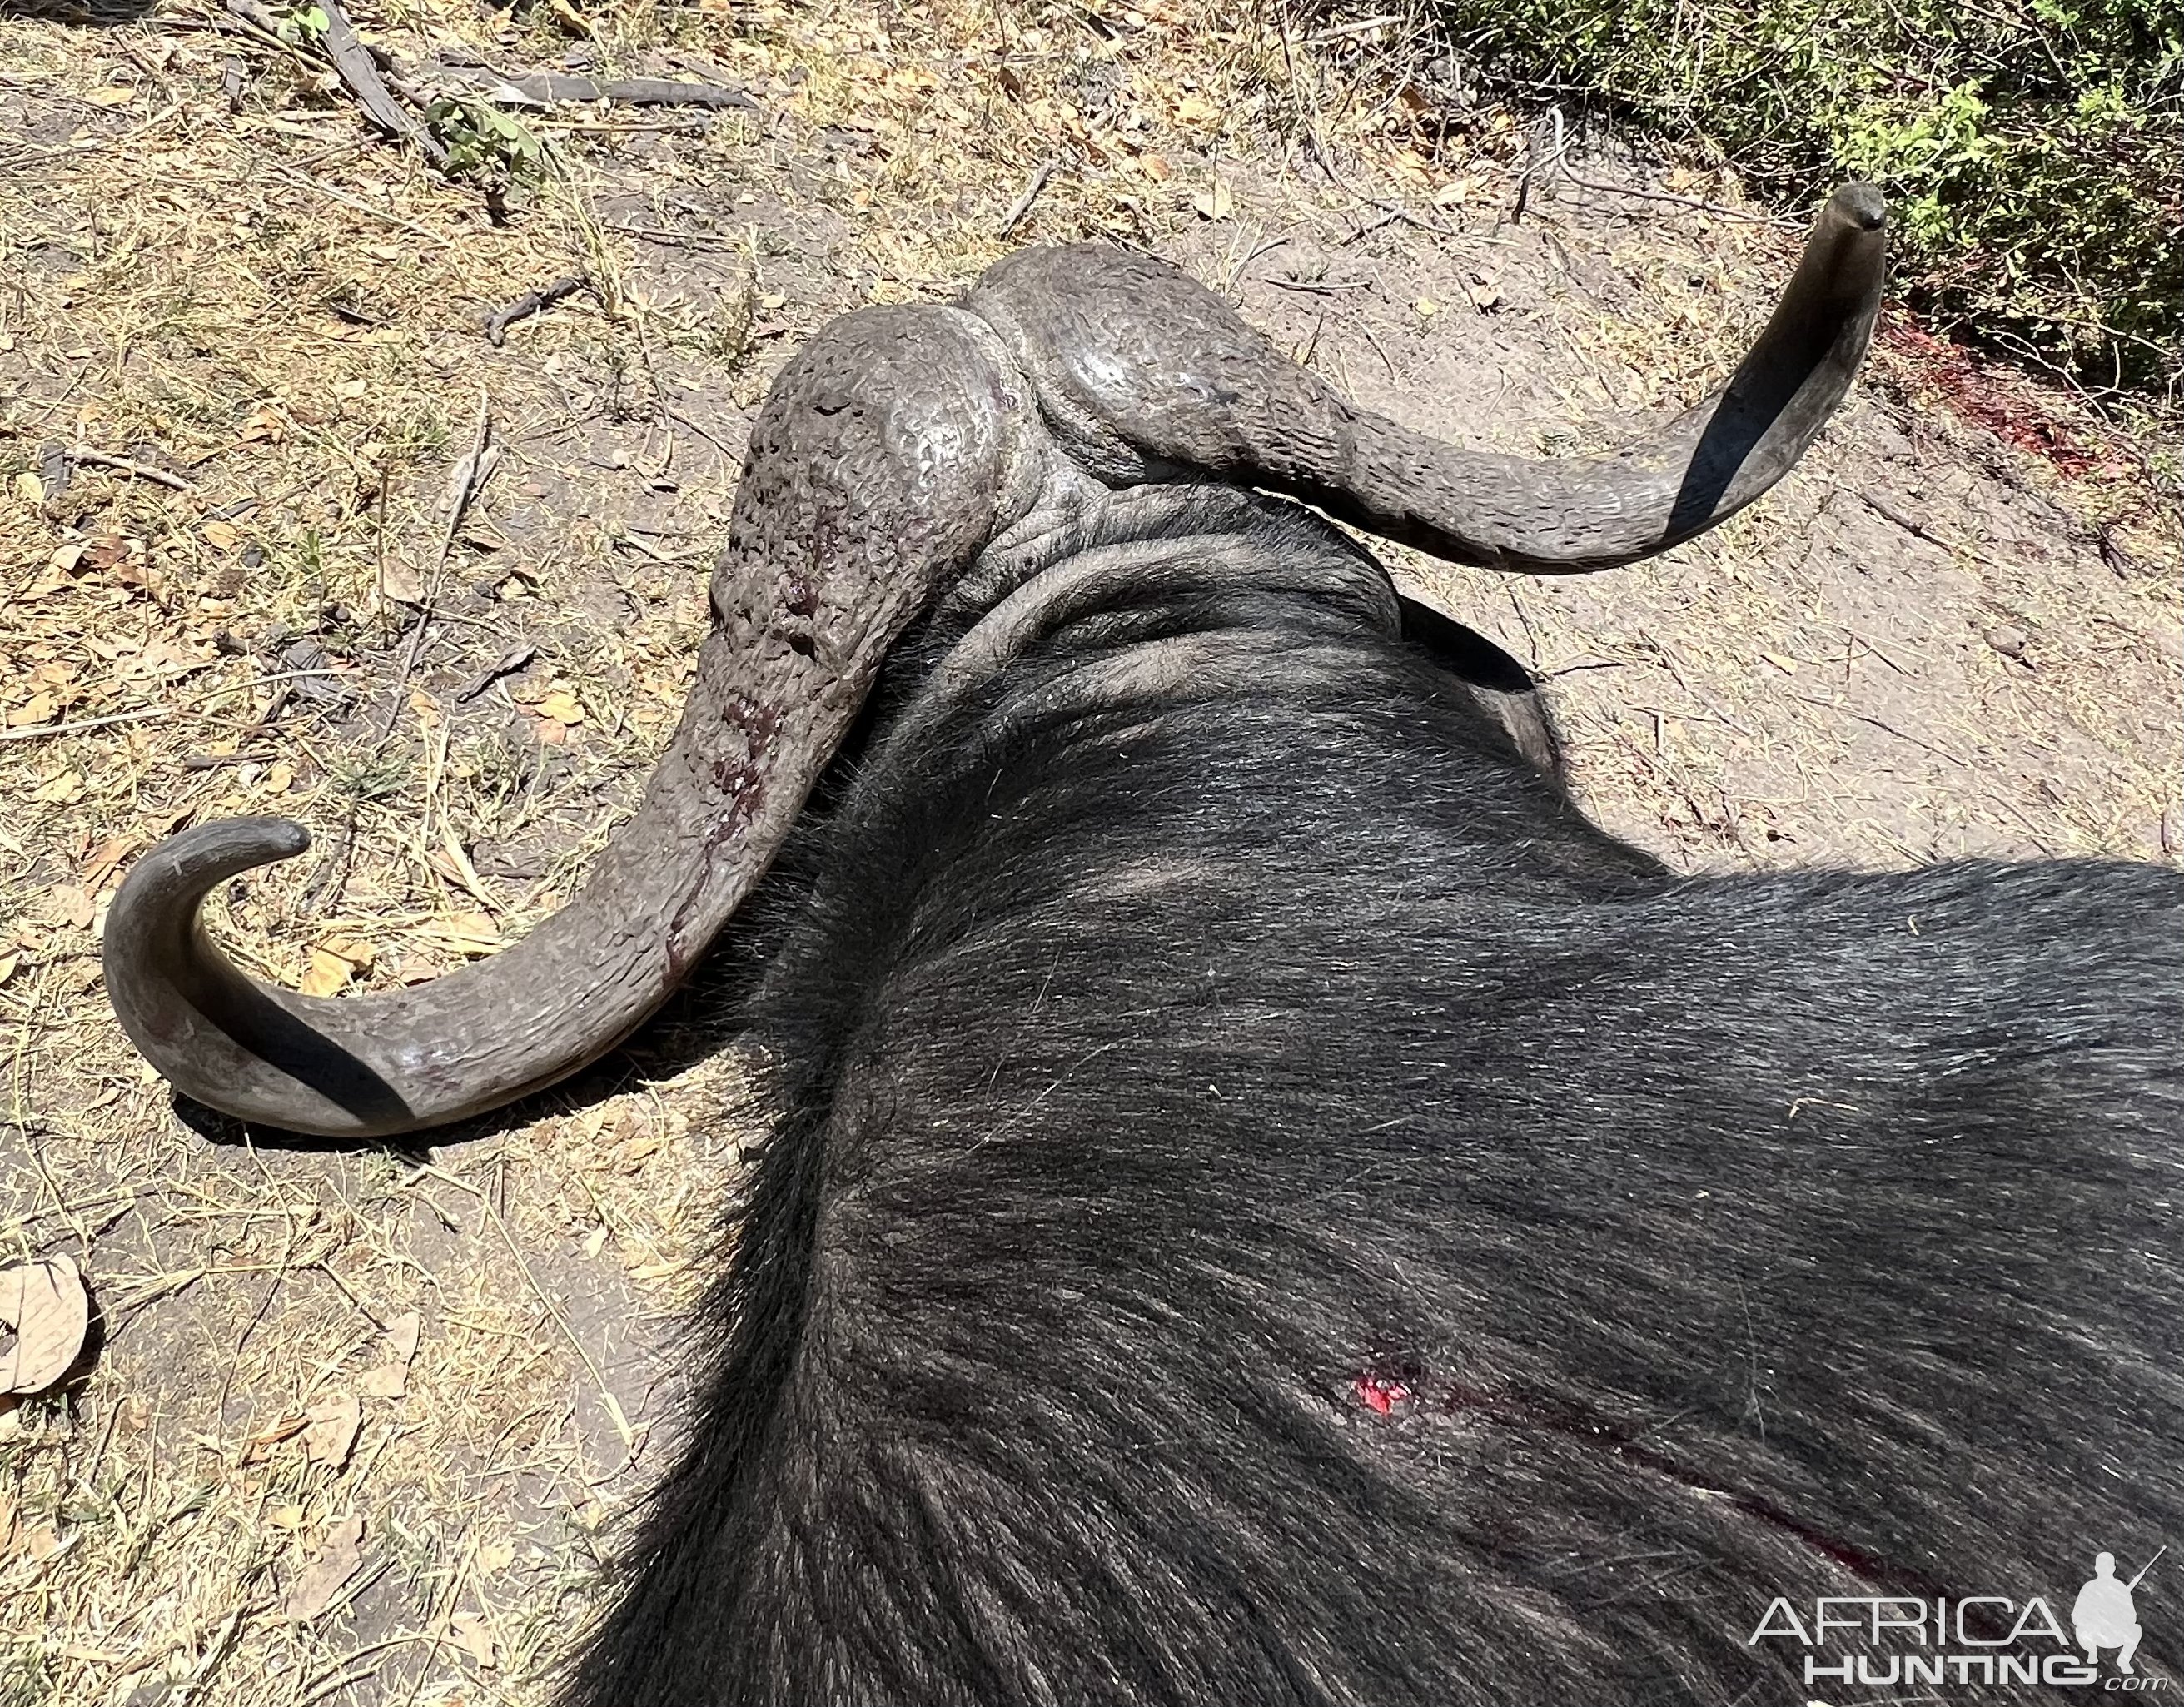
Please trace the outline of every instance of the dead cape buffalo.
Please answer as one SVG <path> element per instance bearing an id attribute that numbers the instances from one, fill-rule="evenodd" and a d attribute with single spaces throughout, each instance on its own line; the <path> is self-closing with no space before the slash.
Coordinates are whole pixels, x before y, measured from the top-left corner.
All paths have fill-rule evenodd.
<path id="1" fill-rule="evenodd" d="M 1941 1665 L 1939 1700 L 2021 1699 L 2122 1676 L 2020 1610 L 2068 1608 L 2098 1549 L 2134 1562 L 2184 1539 L 2184 1279 L 2178 1275 L 2184 875 L 2092 862 L 1680 879 L 1576 812 L 1524 672 L 1481 639 L 1406 601 L 1332 517 L 1467 564 L 1538 574 L 1607 569 L 1688 538 L 1755 498 L 1792 466 L 1843 396 L 1871 333 L 1883 265 L 1880 198 L 1853 185 L 1827 204 L 1778 310 L 1722 394 L 1618 455 L 1543 463 L 1453 449 L 1352 407 L 1166 265 L 1089 245 L 1021 254 L 954 306 L 874 309 L 833 322 L 788 366 L 755 426 L 690 706 L 638 809 L 569 906 L 506 953 L 419 989 L 318 1001 L 250 983 L 201 934 L 199 901 L 222 879 L 305 846 L 285 821 L 210 823 L 148 854 L 111 909 L 106 971 L 128 1033 L 182 1093 L 252 1120 L 335 1136 L 429 1129 L 551 1085 L 640 1026 L 774 862 L 788 916 L 747 1001 L 777 1124 L 715 1298 L 698 1411 L 566 1692 L 582 1707 L 951 1703 L 1730 1704 L 1846 1699 L 1836 1665 Z M 2184 1593 L 2144 1583 L 2140 1682 L 2184 1650 Z"/>

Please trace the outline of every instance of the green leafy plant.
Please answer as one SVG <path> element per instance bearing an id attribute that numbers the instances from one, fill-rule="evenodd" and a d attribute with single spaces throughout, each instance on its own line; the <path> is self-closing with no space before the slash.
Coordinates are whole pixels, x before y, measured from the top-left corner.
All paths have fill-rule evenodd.
<path id="1" fill-rule="evenodd" d="M 490 103 L 469 98 L 443 97 L 431 103 L 424 116 L 428 128 L 448 151 L 446 170 L 450 176 L 478 180 L 490 187 L 537 184 L 545 174 L 544 146 L 534 132 L 517 119 Z"/>
<path id="2" fill-rule="evenodd" d="M 1740 170 L 1761 196 L 1793 201 L 1844 176 L 1870 176 L 1892 197 L 1899 287 L 1941 323 L 2103 384 L 2175 388 L 2184 381 L 2184 0 L 1430 0 L 1443 32 L 1496 91 L 1520 100 L 1571 100 Z"/>
<path id="3" fill-rule="evenodd" d="M 281 40 L 292 44 L 319 41 L 330 26 L 330 19 L 322 8 L 315 3 L 291 4 L 277 10 L 275 15 L 276 30 Z"/>

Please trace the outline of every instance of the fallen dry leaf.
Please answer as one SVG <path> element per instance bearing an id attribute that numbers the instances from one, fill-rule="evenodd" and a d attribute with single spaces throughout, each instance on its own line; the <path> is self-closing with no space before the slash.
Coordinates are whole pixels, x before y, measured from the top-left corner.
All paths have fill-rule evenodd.
<path id="1" fill-rule="evenodd" d="M 1210 220 L 1217 220 L 1227 217 L 1233 208 L 1233 193 L 1224 181 L 1217 180 L 1208 189 L 1196 193 L 1192 199 L 1192 205 L 1201 216 Z"/>
<path id="2" fill-rule="evenodd" d="M 139 838 L 131 834 L 109 838 L 87 858 L 80 881 L 86 890 L 95 895 L 108 878 L 140 845 Z"/>
<path id="3" fill-rule="evenodd" d="M 208 543 L 220 549 L 233 549 L 241 541 L 241 532 L 231 522 L 222 520 L 214 520 L 205 523 L 200 531 Z"/>
<path id="4" fill-rule="evenodd" d="M 337 934 L 328 938 L 318 946 L 320 950 L 341 959 L 360 969 L 369 968 L 376 959 L 376 951 L 374 945 L 360 938 Z"/>
<path id="5" fill-rule="evenodd" d="M 90 893 L 81 886 L 74 884 L 55 884 L 47 893 L 53 919 L 78 929 L 88 928 L 96 912 L 95 904 Z"/>
<path id="6" fill-rule="evenodd" d="M 501 946 L 503 940 L 496 924 L 483 912 L 468 912 L 452 914 L 424 927 L 425 934 L 466 955 L 475 957 L 491 953 Z"/>
<path id="7" fill-rule="evenodd" d="M 291 1587 L 284 1604 L 285 1615 L 292 1621 L 304 1622 L 320 1615 L 332 1605 L 359 1570 L 362 1564 L 362 1545 L 365 1527 L 363 1517 L 352 1515 L 332 1525 L 321 1548 Z"/>
<path id="8" fill-rule="evenodd" d="M 586 713 L 581 703 L 571 691 L 562 688 L 554 688 L 536 703 L 533 708 L 539 716 L 568 726 L 581 724 L 585 721 Z"/>
<path id="9" fill-rule="evenodd" d="M 421 1318 L 416 1312 L 408 1312 L 388 1324 L 386 1336 L 387 1363 L 365 1373 L 359 1380 L 359 1391 L 368 1396 L 398 1398 L 406 1394 L 408 1370 L 419 1346 L 421 1333 Z"/>
<path id="10" fill-rule="evenodd" d="M 380 578 L 380 591 L 384 599 L 413 605 L 422 605 L 424 596 L 421 577 L 414 566 L 390 560 L 383 566 Z"/>
<path id="11" fill-rule="evenodd" d="M 449 1637 L 453 1645 L 472 1659 L 482 1669 L 493 1669 L 496 1664 L 497 1652 L 495 1641 L 485 1620 L 480 1614 L 458 1612 L 449 1621 Z"/>
<path id="12" fill-rule="evenodd" d="M 390 1359 L 406 1364 L 414 1359 L 421 1341 L 421 1323 L 419 1313 L 411 1311 L 396 1318 L 388 1324 L 386 1336 Z"/>
<path id="13" fill-rule="evenodd" d="M 407 1365 L 398 1363 L 391 1363 L 371 1369 L 359 1378 L 358 1389 L 365 1396 L 389 1398 L 401 1397 L 407 1394 Z"/>
<path id="14" fill-rule="evenodd" d="M 362 1415 L 360 1402 L 356 1394 L 351 1393 L 320 1402 L 308 1411 L 302 1437 L 306 1461 L 339 1470 L 347 1461 L 360 1431 Z"/>
<path id="15" fill-rule="evenodd" d="M 297 988 L 304 995 L 320 997 L 333 996 L 349 983 L 356 969 L 350 962 L 322 948 L 311 951 L 308 968 L 298 981 Z"/>
<path id="16" fill-rule="evenodd" d="M 9 1343 L 0 1345 L 0 1393 L 31 1394 L 42 1392 L 62 1379 L 81 1355 L 89 1321 L 88 1297 L 75 1261 L 64 1254 L 0 1270 L 0 1330 L 13 1336 Z"/>
<path id="17" fill-rule="evenodd" d="M 45 723 L 52 718 L 57 707 L 57 702 L 52 693 L 42 690 L 24 705 L 8 712 L 5 717 L 8 727 L 25 727 Z"/>

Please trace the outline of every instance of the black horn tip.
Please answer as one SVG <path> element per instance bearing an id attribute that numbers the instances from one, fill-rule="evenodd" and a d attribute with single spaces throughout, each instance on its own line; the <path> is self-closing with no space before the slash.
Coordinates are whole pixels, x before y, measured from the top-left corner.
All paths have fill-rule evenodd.
<path id="1" fill-rule="evenodd" d="M 1886 224 L 1886 201 L 1878 187 L 1869 182 L 1854 181 L 1838 187 L 1829 200 L 1828 213 L 1862 232 L 1879 232 Z"/>
<path id="2" fill-rule="evenodd" d="M 283 817 L 226 819 L 192 828 L 165 839 L 139 860 L 117 896 L 116 907 L 125 909 L 138 900 L 195 899 L 229 876 L 300 855 L 311 845 L 311 834 L 303 825 Z"/>

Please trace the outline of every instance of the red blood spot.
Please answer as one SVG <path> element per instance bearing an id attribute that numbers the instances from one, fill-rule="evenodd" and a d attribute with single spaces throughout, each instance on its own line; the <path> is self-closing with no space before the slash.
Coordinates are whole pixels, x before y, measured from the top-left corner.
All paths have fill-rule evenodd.
<path id="1" fill-rule="evenodd" d="M 1403 1383 L 1379 1376 L 1366 1375 L 1355 1378 L 1354 1389 L 1358 1401 L 1381 1416 L 1390 1415 L 1396 1405 L 1408 1401 L 1412 1396 L 1410 1388 Z"/>

